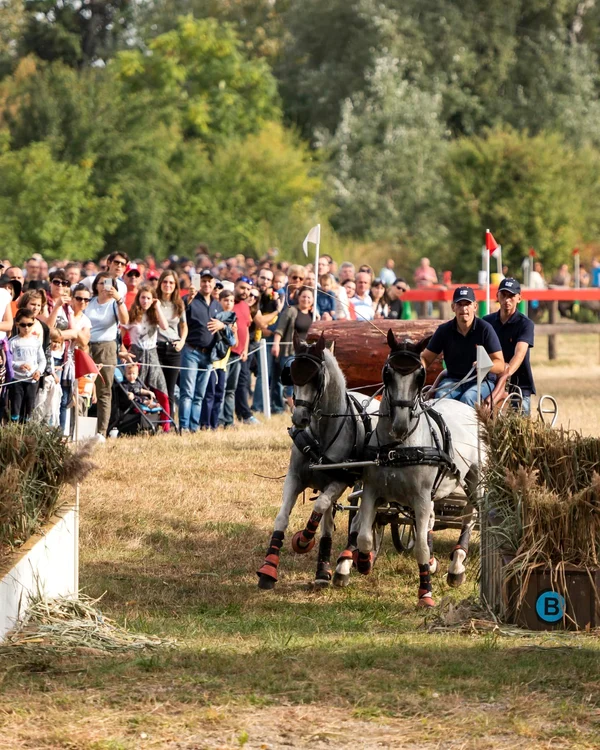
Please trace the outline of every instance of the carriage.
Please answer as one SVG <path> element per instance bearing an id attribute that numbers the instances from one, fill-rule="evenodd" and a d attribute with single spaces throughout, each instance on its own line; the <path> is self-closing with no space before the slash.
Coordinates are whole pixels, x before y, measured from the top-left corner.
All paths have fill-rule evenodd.
<path id="1" fill-rule="evenodd" d="M 260 588 L 272 589 L 277 581 L 280 554 L 291 511 L 300 493 L 309 487 L 318 491 L 313 511 L 304 529 L 292 537 L 292 550 L 303 555 L 314 547 L 316 531 L 321 527 L 315 585 L 327 585 L 332 579 L 330 563 L 334 513 L 341 509 L 349 511 L 350 522 L 348 542 L 337 563 L 333 584 L 344 586 L 349 581 L 352 562 L 360 574 L 369 573 L 380 549 L 386 525 L 390 525 L 394 545 L 400 553 L 414 548 L 419 568 L 419 606 L 434 606 L 430 577 L 437 569 L 432 530 L 460 528 L 459 538 L 450 556 L 447 579 L 450 586 L 459 586 L 465 579 L 465 561 L 477 514 L 482 461 L 476 413 L 469 405 L 439 396 L 433 401 L 423 396 L 424 386 L 443 368 L 440 361 L 426 372 L 421 356 L 437 323 L 394 321 L 387 334 L 373 323 L 340 323 L 335 331 L 313 331 L 314 345 L 294 340 L 295 355 L 284 374 L 294 387 L 295 406 L 290 434 L 294 443 L 281 506 L 263 565 L 258 571 Z M 347 506 L 339 502 L 347 487 L 355 484 Z M 355 383 L 352 368 L 358 373 L 360 395 L 352 393 Z M 372 341 L 358 348 L 356 342 L 372 334 Z M 335 357 L 325 349 L 326 336 L 333 345 Z M 477 366 L 477 383 L 488 370 Z M 474 369 L 459 384 L 468 381 Z"/>
<path id="2" fill-rule="evenodd" d="M 380 385 L 382 364 L 387 355 L 387 346 L 378 331 L 366 321 L 331 321 L 326 323 L 314 323 L 309 333 L 308 341 L 314 341 L 322 334 L 330 341 L 337 360 L 345 376 L 349 389 L 372 395 Z M 399 553 L 412 552 L 415 542 L 415 523 L 411 509 L 393 503 L 389 503 L 377 513 L 375 536 L 377 554 L 381 548 L 386 526 L 389 525 L 393 545 Z M 467 497 L 460 487 L 456 492 L 440 501 L 434 501 L 435 519 L 434 531 L 461 529 Z M 416 340 L 432 334 L 441 321 L 433 320 L 411 321 L 386 321 L 385 326 L 393 331 L 396 336 Z M 542 395 L 538 402 L 538 417 L 553 426 L 557 420 L 558 408 L 556 400 L 551 395 Z M 348 496 L 345 503 L 337 503 L 336 510 L 348 513 L 348 530 L 358 510 L 362 489 L 358 484 Z M 433 387 L 442 370 L 442 363 L 438 359 L 427 373 L 426 389 Z M 498 406 L 499 412 L 508 406 L 510 398 L 506 397 Z M 518 389 L 509 397 L 518 401 L 521 397 Z M 313 469 L 320 470 L 322 466 L 312 465 Z M 357 347 L 357 341 L 361 341 L 361 346 Z"/>

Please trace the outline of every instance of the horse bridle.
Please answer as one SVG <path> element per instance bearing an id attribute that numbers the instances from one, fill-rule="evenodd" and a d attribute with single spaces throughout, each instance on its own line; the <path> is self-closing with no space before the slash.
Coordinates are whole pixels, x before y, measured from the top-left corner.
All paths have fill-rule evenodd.
<path id="1" fill-rule="evenodd" d="M 316 378 L 317 380 L 315 396 L 311 402 L 304 399 L 296 399 L 294 393 L 293 399 L 294 405 L 307 408 L 312 412 L 316 412 L 316 408 L 322 397 L 324 389 L 325 374 L 325 364 L 322 359 L 308 353 L 302 353 L 294 356 L 290 363 L 285 366 L 281 376 L 281 381 L 283 385 L 304 386 Z M 302 364 L 309 364 L 308 373 L 302 373 Z M 294 366 L 299 364 L 299 368 Z"/>
<path id="2" fill-rule="evenodd" d="M 402 350 L 394 351 L 389 355 L 384 365 L 382 372 L 382 378 L 389 407 L 410 408 L 411 414 L 415 412 L 417 408 L 422 387 L 425 381 L 425 369 L 423 365 L 419 354 L 403 348 Z M 387 392 L 392 372 L 396 372 L 402 376 L 407 376 L 417 371 L 419 369 L 419 374 L 420 384 L 412 400 L 390 398 Z"/>

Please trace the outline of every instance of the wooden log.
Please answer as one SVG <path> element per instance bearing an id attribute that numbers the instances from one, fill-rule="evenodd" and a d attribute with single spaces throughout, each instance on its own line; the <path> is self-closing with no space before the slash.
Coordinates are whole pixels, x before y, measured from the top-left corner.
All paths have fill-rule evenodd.
<path id="1" fill-rule="evenodd" d="M 417 342 L 423 338 L 431 335 L 443 320 L 429 320 L 378 320 L 373 322 L 376 328 L 366 321 L 316 321 L 311 327 L 307 337 L 308 342 L 314 342 L 323 332 L 328 342 L 334 342 L 334 353 L 346 378 L 348 387 L 361 389 L 368 391 L 367 387 L 381 382 L 381 372 L 385 361 L 390 352 L 386 338 L 390 327 L 398 340 L 408 339 L 413 342 Z M 427 383 L 432 384 L 442 368 L 440 358 L 427 370 Z"/>

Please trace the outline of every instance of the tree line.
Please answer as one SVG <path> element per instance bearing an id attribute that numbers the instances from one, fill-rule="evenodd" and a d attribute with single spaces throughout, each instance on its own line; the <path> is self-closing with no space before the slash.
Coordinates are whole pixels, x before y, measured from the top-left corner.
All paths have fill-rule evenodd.
<path id="1" fill-rule="evenodd" d="M 424 253 L 459 278 L 472 277 L 479 265 L 483 231 L 492 228 L 513 271 L 531 246 L 549 267 L 566 261 L 575 245 L 592 244 L 598 236 L 600 129 L 600 7 L 592 0 L 311 0 L 101 0 L 5 0 L 0 7 L 0 242 L 13 263 L 37 251 L 49 257 L 89 257 L 120 248 L 134 256 L 188 254 L 200 240 L 225 253 L 262 253 L 267 246 L 278 246 L 286 257 L 299 258 L 305 230 L 318 220 L 324 225 L 329 248 L 376 241 L 395 249 L 406 264 Z"/>

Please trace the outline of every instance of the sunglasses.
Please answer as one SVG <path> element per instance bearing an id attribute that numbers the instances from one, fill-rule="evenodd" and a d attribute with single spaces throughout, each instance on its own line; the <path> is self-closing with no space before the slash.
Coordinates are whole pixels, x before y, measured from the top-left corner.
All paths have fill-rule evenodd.
<path id="1" fill-rule="evenodd" d="M 251 297 L 255 299 L 258 299 L 260 295 L 259 294 L 251 293 L 250 296 Z"/>
<path id="2" fill-rule="evenodd" d="M 291 275 L 290 278 L 293 279 L 302 280 L 306 277 L 298 275 L 297 275 Z"/>
<path id="3" fill-rule="evenodd" d="M 30 328 L 34 326 L 34 323 L 23 323 L 19 322 L 18 325 L 18 327 L 23 328 Z"/>
<path id="4" fill-rule="evenodd" d="M 73 299 L 81 303 L 88 303 L 90 302 L 90 298 L 85 298 L 78 296 L 74 296 L 74 298 Z"/>
<path id="5" fill-rule="evenodd" d="M 57 279 L 53 279 L 55 280 L 52 280 L 52 283 L 57 286 L 68 287 L 70 286 L 70 282 Z"/>
<path id="6" fill-rule="evenodd" d="M 126 266 L 127 265 L 127 261 L 115 259 L 110 263 L 122 266 Z"/>
<path id="7" fill-rule="evenodd" d="M 407 289 L 405 287 L 401 286 L 396 286 L 395 289 L 399 291 L 407 291 Z"/>

